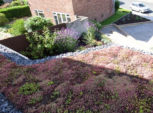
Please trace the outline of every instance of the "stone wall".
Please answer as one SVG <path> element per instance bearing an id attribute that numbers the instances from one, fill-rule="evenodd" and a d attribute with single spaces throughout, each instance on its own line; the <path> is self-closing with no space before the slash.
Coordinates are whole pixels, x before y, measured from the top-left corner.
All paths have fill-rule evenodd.
<path id="1" fill-rule="evenodd" d="M 88 20 L 88 17 L 79 16 L 78 19 L 68 23 L 66 23 L 67 28 L 71 28 L 75 30 L 75 31 L 79 33 L 80 36 L 83 32 L 87 32 L 87 29 L 85 25 Z"/>

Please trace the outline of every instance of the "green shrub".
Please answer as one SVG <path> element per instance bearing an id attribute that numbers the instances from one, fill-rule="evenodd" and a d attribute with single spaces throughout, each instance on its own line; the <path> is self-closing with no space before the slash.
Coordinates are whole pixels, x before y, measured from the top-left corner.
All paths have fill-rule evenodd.
<path id="1" fill-rule="evenodd" d="M 12 1 L 11 4 L 11 6 L 21 6 L 21 3 L 18 1 Z"/>
<path id="2" fill-rule="evenodd" d="M 118 10 L 120 6 L 120 2 L 118 0 L 116 1 L 115 2 L 115 11 L 117 11 Z"/>
<path id="3" fill-rule="evenodd" d="M 43 29 L 43 27 L 48 26 L 52 26 L 53 24 L 51 21 L 51 19 L 45 18 L 38 16 L 33 16 L 35 17 L 28 18 L 25 23 L 25 25 L 24 25 L 26 30 L 29 32 L 31 32 L 39 29 Z"/>
<path id="4" fill-rule="evenodd" d="M 22 86 L 20 88 L 18 93 L 21 94 L 26 95 L 31 94 L 39 90 L 39 86 L 37 84 L 33 83 L 27 83 Z"/>
<path id="5" fill-rule="evenodd" d="M 8 21 L 8 20 L 3 13 L 0 13 L 0 26 L 1 26 L 7 23 Z"/>
<path id="6" fill-rule="evenodd" d="M 25 34 L 28 36 L 26 37 L 29 42 L 30 42 L 30 46 L 26 49 L 29 51 L 31 52 L 22 52 L 22 54 L 27 55 L 34 59 L 42 58 L 48 55 L 48 54 L 52 54 L 53 52 L 54 46 L 56 35 L 56 33 L 51 34 L 48 28 L 44 27 L 42 35 L 38 34 L 38 32 L 35 32 L 31 35 Z"/>
<path id="7" fill-rule="evenodd" d="M 96 20 L 91 21 L 93 22 L 98 31 L 102 28 L 102 24 L 99 24 L 101 23 L 96 21 Z"/>
<path id="8" fill-rule="evenodd" d="M 24 5 L 28 5 L 28 1 L 26 0 L 20 0 L 20 2 Z"/>
<path id="9" fill-rule="evenodd" d="M 107 36 L 103 35 L 101 35 L 102 37 L 101 41 L 105 43 L 106 44 L 112 43 L 111 42 L 111 41 Z"/>
<path id="10" fill-rule="evenodd" d="M 0 0 L 0 6 L 4 4 L 4 1 L 2 0 Z"/>
<path id="11" fill-rule="evenodd" d="M 20 20 L 16 20 L 12 25 L 11 31 L 10 32 L 13 36 L 17 36 L 25 33 L 26 31 L 24 27 L 24 20 L 22 19 L 18 19 Z"/>
<path id="12" fill-rule="evenodd" d="M 12 0 L 15 1 L 21 2 L 19 3 L 23 5 L 28 5 L 28 4 L 27 0 Z"/>
<path id="13" fill-rule="evenodd" d="M 26 16 L 30 16 L 31 14 L 31 10 L 30 12 L 29 6 L 25 5 L 27 6 L 16 6 L 3 9 L 0 9 L 0 13 L 6 14 L 5 15 L 8 19 L 19 18 Z"/>
<path id="14" fill-rule="evenodd" d="M 93 41 L 95 38 L 95 29 L 91 27 L 91 28 L 88 29 L 87 33 L 85 33 L 83 34 L 84 38 L 84 41 L 85 43 L 90 45 L 91 46 L 93 42 Z"/>

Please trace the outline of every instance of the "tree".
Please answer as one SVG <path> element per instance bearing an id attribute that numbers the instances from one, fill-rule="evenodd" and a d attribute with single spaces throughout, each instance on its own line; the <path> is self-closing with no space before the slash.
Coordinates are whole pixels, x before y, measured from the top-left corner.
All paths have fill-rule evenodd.
<path id="1" fill-rule="evenodd" d="M 2 0 L 0 0 L 0 6 L 4 4 L 4 1 Z"/>
<path id="2" fill-rule="evenodd" d="M 118 10 L 120 6 L 120 2 L 118 0 L 116 1 L 115 2 L 115 11 L 117 11 Z"/>

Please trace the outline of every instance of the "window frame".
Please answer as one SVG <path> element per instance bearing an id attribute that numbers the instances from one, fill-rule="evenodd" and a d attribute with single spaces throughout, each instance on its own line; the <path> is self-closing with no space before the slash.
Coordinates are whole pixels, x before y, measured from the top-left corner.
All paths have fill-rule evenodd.
<path id="1" fill-rule="evenodd" d="M 45 18 L 44 11 L 42 10 L 35 9 L 35 13 L 37 16 L 41 16 L 42 17 L 41 15 L 39 15 L 40 13 L 44 15 Z M 36 13 L 37 12 L 37 14 Z M 37 14 L 38 14 L 38 15 Z"/>
<path id="2" fill-rule="evenodd" d="M 70 15 L 71 14 L 66 13 L 56 12 L 52 12 L 53 14 L 54 20 L 56 24 L 57 24 L 66 23 L 71 21 Z M 58 14 L 60 14 L 61 22 L 61 23 L 59 21 Z M 65 19 L 67 20 L 64 21 L 63 15 L 65 15 Z M 57 21 L 56 23 L 55 17 L 57 17 Z M 69 19 L 70 21 L 68 21 Z"/>

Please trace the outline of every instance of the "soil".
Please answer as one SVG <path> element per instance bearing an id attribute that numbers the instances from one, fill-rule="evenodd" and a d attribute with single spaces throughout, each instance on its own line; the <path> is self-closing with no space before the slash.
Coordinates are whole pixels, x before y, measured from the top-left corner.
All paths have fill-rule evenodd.
<path id="1" fill-rule="evenodd" d="M 117 21 L 115 22 L 114 23 L 118 25 L 127 24 L 132 23 L 143 22 L 150 21 L 150 20 L 137 15 L 132 15 L 134 14 L 130 13 L 129 14 L 123 17 Z"/>

